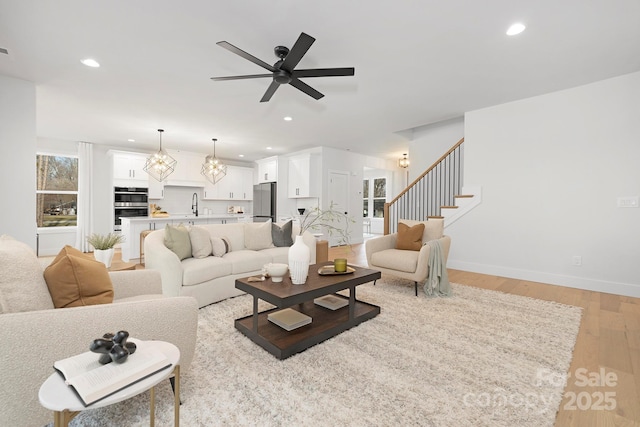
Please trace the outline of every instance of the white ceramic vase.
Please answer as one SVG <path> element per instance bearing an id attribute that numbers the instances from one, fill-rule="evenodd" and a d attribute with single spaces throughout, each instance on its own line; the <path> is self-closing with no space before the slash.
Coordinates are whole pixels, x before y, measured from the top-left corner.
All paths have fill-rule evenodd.
<path id="1" fill-rule="evenodd" d="M 293 284 L 305 284 L 308 274 L 310 262 L 310 248 L 303 242 L 303 237 L 298 235 L 295 240 L 294 244 L 289 248 L 288 260 L 290 275 Z"/>
<path id="2" fill-rule="evenodd" d="M 105 264 L 106 268 L 110 268 L 114 254 L 114 250 L 115 249 L 111 248 L 110 249 L 102 250 L 95 249 L 94 252 L 94 256 L 96 260 L 101 262 Z"/>

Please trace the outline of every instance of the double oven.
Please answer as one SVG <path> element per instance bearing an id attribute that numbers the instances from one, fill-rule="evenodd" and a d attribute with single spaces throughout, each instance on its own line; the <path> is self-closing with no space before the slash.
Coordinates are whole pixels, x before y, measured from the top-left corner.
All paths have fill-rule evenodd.
<path id="1" fill-rule="evenodd" d="M 114 231 L 121 231 L 121 217 L 145 217 L 149 215 L 148 189 L 140 187 L 114 187 L 114 211 L 115 217 Z"/>

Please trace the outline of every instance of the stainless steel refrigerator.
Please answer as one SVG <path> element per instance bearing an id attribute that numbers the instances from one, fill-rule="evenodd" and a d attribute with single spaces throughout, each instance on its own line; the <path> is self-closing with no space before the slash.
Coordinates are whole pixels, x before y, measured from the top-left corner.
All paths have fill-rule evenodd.
<path id="1" fill-rule="evenodd" d="M 253 194 L 253 222 L 265 222 L 271 220 L 276 223 L 277 183 L 274 182 L 270 183 L 265 183 L 254 185 Z"/>

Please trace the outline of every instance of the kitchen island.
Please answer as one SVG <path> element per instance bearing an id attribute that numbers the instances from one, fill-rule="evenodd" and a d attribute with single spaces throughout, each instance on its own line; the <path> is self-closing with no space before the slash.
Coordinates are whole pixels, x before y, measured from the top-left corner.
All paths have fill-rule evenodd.
<path id="1" fill-rule="evenodd" d="M 170 214 L 167 216 L 157 217 L 153 216 L 141 217 L 121 217 L 121 233 L 125 237 L 125 241 L 121 244 L 122 260 L 128 262 L 133 258 L 138 259 L 140 255 L 140 233 L 145 230 L 155 230 L 163 228 L 167 225 L 177 225 L 181 224 L 188 225 L 215 224 L 221 224 L 241 222 L 252 222 L 252 216 L 248 214 L 212 214 L 196 216 L 192 214 Z"/>

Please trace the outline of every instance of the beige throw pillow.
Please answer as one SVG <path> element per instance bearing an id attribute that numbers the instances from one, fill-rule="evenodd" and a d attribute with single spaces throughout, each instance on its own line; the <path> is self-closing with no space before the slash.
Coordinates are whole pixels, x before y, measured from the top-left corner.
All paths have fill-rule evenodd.
<path id="1" fill-rule="evenodd" d="M 192 226 L 189 230 L 189 235 L 191 246 L 192 256 L 195 258 L 205 258 L 212 254 L 212 249 L 213 251 L 210 235 L 207 229 L 197 226 Z"/>
<path id="2" fill-rule="evenodd" d="M 165 234 L 164 239 L 166 247 L 168 248 L 176 254 L 180 260 L 187 258 L 192 257 L 192 249 L 188 229 L 182 225 L 174 227 L 167 224 L 165 228 Z"/>
<path id="3" fill-rule="evenodd" d="M 271 222 L 247 223 L 244 224 L 244 240 L 245 248 L 249 250 L 260 250 L 269 248 L 273 246 L 273 243 L 271 231 Z"/>

